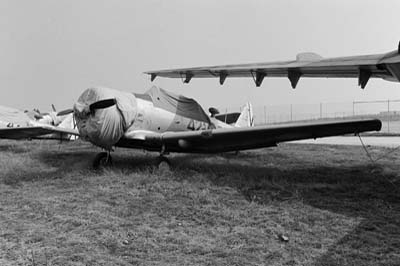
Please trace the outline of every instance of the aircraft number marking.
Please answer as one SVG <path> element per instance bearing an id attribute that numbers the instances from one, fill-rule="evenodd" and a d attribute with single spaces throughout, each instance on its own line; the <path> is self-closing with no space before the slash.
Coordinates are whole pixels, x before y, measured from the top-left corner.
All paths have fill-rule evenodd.
<path id="1" fill-rule="evenodd" d="M 205 130 L 209 128 L 209 124 L 205 122 L 199 121 L 192 119 L 188 122 L 187 129 L 195 131 L 196 130 Z"/>

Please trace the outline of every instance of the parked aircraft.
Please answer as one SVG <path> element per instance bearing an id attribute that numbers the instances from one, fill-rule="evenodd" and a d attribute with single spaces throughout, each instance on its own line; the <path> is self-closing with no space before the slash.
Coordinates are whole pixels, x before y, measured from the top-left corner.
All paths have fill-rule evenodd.
<path id="1" fill-rule="evenodd" d="M 195 100 L 168 92 L 160 88 L 154 86 L 144 94 L 136 94 L 105 88 L 89 88 L 83 92 L 74 106 L 73 111 L 80 137 L 106 150 L 96 156 L 93 165 L 97 166 L 111 163 L 110 151 L 115 147 L 121 147 L 141 149 L 159 152 L 159 163 L 167 161 L 165 155 L 171 152 L 196 153 L 215 153 L 275 146 L 280 142 L 312 138 L 316 138 L 347 134 L 356 134 L 367 131 L 379 131 L 381 127 L 381 121 L 376 119 L 306 123 L 254 126 L 251 105 L 247 103 L 234 125 L 229 125 L 214 117 L 207 115 L 202 108 Z M 72 130 L 46 125 L 41 126 L 0 129 L 0 138 L 25 138 L 33 134 L 57 132 L 63 132 L 67 134 L 78 134 Z"/>
<path id="2" fill-rule="evenodd" d="M 8 107 L 0 106 L 0 138 L 6 138 L 19 139 L 23 138 L 32 139 L 46 139 L 69 140 L 75 139 L 75 135 L 79 134 L 77 129 L 74 129 L 73 109 L 70 109 L 57 112 L 53 104 L 52 106 L 53 110 L 54 111 L 43 113 L 36 109 L 32 111 L 21 111 L 17 109 Z M 64 130 L 72 130 L 68 134 L 64 132 Z M 57 128 L 62 128 L 63 131 L 57 131 Z"/>
<path id="3" fill-rule="evenodd" d="M 301 53 L 296 56 L 296 60 L 276 62 L 258 63 L 228 65 L 186 68 L 167 70 L 149 71 L 144 73 L 151 75 L 151 82 L 157 77 L 181 78 L 184 83 L 189 83 L 192 78 L 219 78 L 220 85 L 223 85 L 227 77 L 249 77 L 253 79 L 257 88 L 261 85 L 265 77 L 287 77 L 290 81 L 292 88 L 296 87 L 300 77 L 317 77 L 334 78 L 338 77 L 351 78 L 358 78 L 358 85 L 364 89 L 370 78 L 380 78 L 391 81 L 400 82 L 400 42 L 397 50 L 382 54 L 356 56 L 332 58 L 326 58 L 314 53 Z"/>
<path id="4" fill-rule="evenodd" d="M 0 127 L 11 127 L 24 126 L 28 125 L 28 124 L 31 119 L 26 113 L 20 110 L 14 108 L 3 106 L 0 105 Z"/>

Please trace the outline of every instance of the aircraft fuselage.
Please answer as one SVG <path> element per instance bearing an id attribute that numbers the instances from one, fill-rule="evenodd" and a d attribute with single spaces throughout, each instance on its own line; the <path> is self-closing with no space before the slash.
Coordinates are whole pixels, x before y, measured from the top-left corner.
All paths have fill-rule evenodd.
<path id="1" fill-rule="evenodd" d="M 110 149 L 114 146 L 137 148 L 144 148 L 150 150 L 157 150 L 161 148 L 156 141 L 151 141 L 151 137 L 160 138 L 162 133 L 171 132 L 204 130 L 211 129 L 232 127 L 232 126 L 210 117 L 201 109 L 192 111 L 188 108 L 188 114 L 182 111 L 178 105 L 174 111 L 167 103 L 161 103 L 162 99 L 155 95 L 153 99 L 135 94 L 108 89 L 100 88 L 87 89 L 83 94 L 82 94 L 74 108 L 75 116 L 80 136 L 96 145 L 106 149 Z M 95 102 L 111 98 L 117 99 L 115 105 L 90 111 L 89 106 Z M 193 107 L 200 108 L 196 102 L 192 103 Z"/>

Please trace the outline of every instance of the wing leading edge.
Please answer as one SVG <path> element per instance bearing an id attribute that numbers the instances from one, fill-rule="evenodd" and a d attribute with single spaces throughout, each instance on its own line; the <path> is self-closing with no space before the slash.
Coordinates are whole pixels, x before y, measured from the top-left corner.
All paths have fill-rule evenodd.
<path id="1" fill-rule="evenodd" d="M 55 134 L 52 138 L 59 139 L 63 139 L 71 135 L 79 136 L 78 130 L 74 129 L 70 129 L 58 127 L 47 125 L 41 125 L 39 126 L 18 127 L 6 128 L 0 128 L 0 139 L 24 139 L 39 138 L 51 134 Z"/>
<path id="2" fill-rule="evenodd" d="M 369 131 L 379 131 L 382 125 L 380 120 L 376 119 L 370 119 L 368 120 L 356 120 L 329 122 L 288 124 L 269 126 L 260 126 L 248 128 L 229 128 L 208 130 L 159 133 L 149 133 L 139 139 L 131 138 L 125 138 L 121 139 L 117 146 L 140 148 L 157 151 L 195 153 L 213 153 L 251 149 L 275 146 L 281 142 L 324 137 L 348 134 L 354 134 Z"/>
<path id="3" fill-rule="evenodd" d="M 241 64 L 186 68 L 152 71 L 144 72 L 151 76 L 152 82 L 156 77 L 181 78 L 184 83 L 189 83 L 192 78 L 219 78 L 220 85 L 223 85 L 227 77 L 244 77 L 253 78 L 257 87 L 261 85 L 265 77 L 287 77 L 294 89 L 301 77 L 316 77 L 335 78 L 339 77 L 346 78 L 358 78 L 358 84 L 361 88 L 365 87 L 370 78 L 380 78 L 391 81 L 400 82 L 400 42 L 397 50 L 383 54 L 330 58 L 325 58 L 313 53 L 303 53 L 297 55 L 296 60 L 266 63 Z"/>

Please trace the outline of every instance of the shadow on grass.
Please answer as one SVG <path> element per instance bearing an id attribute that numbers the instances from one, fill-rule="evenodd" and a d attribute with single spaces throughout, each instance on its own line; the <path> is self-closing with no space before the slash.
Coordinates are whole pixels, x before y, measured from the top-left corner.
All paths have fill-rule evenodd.
<path id="1" fill-rule="evenodd" d="M 78 151 L 71 150 L 71 151 L 41 152 L 36 157 L 43 163 L 50 167 L 57 167 L 61 171 L 65 170 L 69 171 L 80 170 L 99 172 L 99 171 L 93 168 L 93 161 L 96 156 L 101 150 L 86 151 L 82 150 Z M 113 169 L 126 173 L 133 172 L 141 172 L 150 170 L 154 170 L 157 166 L 159 155 L 158 153 L 124 149 L 111 153 L 112 159 L 112 165 L 108 168 Z M 180 172 L 179 165 L 180 156 L 172 156 L 171 161 L 171 170 Z M 187 155 L 179 155 L 184 158 Z"/>
<path id="2" fill-rule="evenodd" d="M 45 140 L 19 141 L 0 141 L 0 151 L 4 157 L 2 158 L 3 162 L 3 168 L 0 174 L 0 182 L 13 186 L 17 186 L 24 182 L 57 179 L 62 178 L 68 173 L 80 172 L 88 170 L 87 158 L 96 153 L 92 149 L 86 150 L 88 145 L 81 146 L 71 143 L 62 143 L 52 140 L 49 142 Z"/>
<path id="3" fill-rule="evenodd" d="M 8 152 L 17 153 L 22 153 L 27 152 L 28 148 L 20 145 L 10 144 L 1 144 L 0 147 L 0 152 Z"/>
<path id="4" fill-rule="evenodd" d="M 334 245 L 330 246 L 327 252 L 316 261 L 314 265 L 344 265 L 349 264 L 396 265 L 397 253 L 400 247 L 400 184 L 388 182 L 395 178 L 394 174 L 387 173 L 381 168 L 372 165 L 359 163 L 355 164 L 344 163 L 339 166 L 321 166 L 304 164 L 302 160 L 291 158 L 284 153 L 276 152 L 257 153 L 245 152 L 238 155 L 230 154 L 222 155 L 174 155 L 170 157 L 172 164 L 172 171 L 174 178 L 195 182 L 199 175 L 190 175 L 191 172 L 205 173 L 201 176 L 216 186 L 228 186 L 240 192 L 247 200 L 267 205 L 273 202 L 300 201 L 310 206 L 351 217 L 361 218 L 361 221 L 354 230 L 348 233 Z M 98 151 L 93 149 L 68 148 L 59 150 L 41 151 L 34 155 L 43 164 L 54 170 L 48 172 L 34 171 L 29 172 L 19 178 L 23 181 L 41 179 L 63 178 L 66 173 L 85 171 L 90 170 L 92 161 Z M 157 153 L 144 153 L 133 151 L 122 150 L 113 154 L 114 168 L 124 171 L 142 171 L 154 167 L 154 162 L 157 157 Z"/>
<path id="5" fill-rule="evenodd" d="M 228 165 L 218 160 L 209 162 L 208 157 L 194 155 L 183 158 L 180 162 L 180 167 L 184 169 L 195 169 L 199 171 L 212 173 L 210 181 L 219 186 L 230 186 L 240 191 L 247 200 L 267 205 L 273 201 L 300 201 L 311 206 L 350 217 L 361 218 L 360 224 L 351 232 L 341 239 L 316 261 L 314 265 L 367 265 L 398 265 L 399 259 L 397 254 L 400 247 L 400 183 L 389 181 L 397 178 L 393 173 L 386 173 L 381 167 L 368 164 L 346 165 L 338 167 L 306 166 L 297 163 L 282 165 L 271 165 L 261 166 L 259 162 L 255 161 L 251 164 L 240 165 L 233 163 Z M 248 158 L 243 158 L 246 154 L 237 159 L 258 159 L 257 155 L 249 154 Z"/>

